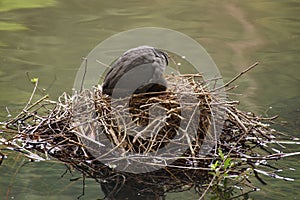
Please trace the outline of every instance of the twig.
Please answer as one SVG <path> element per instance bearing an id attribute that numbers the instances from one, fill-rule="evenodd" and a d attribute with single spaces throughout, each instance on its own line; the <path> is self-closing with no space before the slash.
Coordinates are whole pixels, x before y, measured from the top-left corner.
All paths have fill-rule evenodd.
<path id="1" fill-rule="evenodd" d="M 81 58 L 85 61 L 85 64 L 84 71 L 82 79 L 80 88 L 80 92 L 84 91 L 83 90 L 83 87 L 85 79 L 85 78 L 87 71 L 87 63 L 88 61 L 86 57 Z"/>
<path id="2" fill-rule="evenodd" d="M 8 114 L 7 117 L 11 117 L 12 116 L 7 106 L 5 107 Z"/>
<path id="3" fill-rule="evenodd" d="M 33 98 L 33 97 L 35 94 L 35 92 L 37 88 L 38 84 L 38 79 L 35 83 L 33 91 L 25 107 L 24 106 L 24 110 L 27 110 L 27 108 L 31 102 Z"/>
<path id="4" fill-rule="evenodd" d="M 255 67 L 260 63 L 256 62 L 253 64 L 245 70 L 240 73 L 228 82 L 225 84 L 213 90 L 214 91 L 227 87 L 236 80 L 244 74 L 246 73 Z"/>
<path id="5" fill-rule="evenodd" d="M 96 62 L 108 68 L 109 69 L 112 67 L 96 59 Z"/>

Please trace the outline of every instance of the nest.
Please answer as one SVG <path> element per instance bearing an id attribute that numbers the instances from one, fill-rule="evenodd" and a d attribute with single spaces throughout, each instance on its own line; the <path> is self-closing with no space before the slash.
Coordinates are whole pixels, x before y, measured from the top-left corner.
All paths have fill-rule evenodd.
<path id="1" fill-rule="evenodd" d="M 70 168 L 74 168 L 81 172 L 83 176 L 95 179 L 101 186 L 107 197 L 113 199 L 137 198 L 163 199 L 165 192 L 177 192 L 195 188 L 198 193 L 204 195 L 208 188 L 213 188 L 216 193 L 221 189 L 217 186 L 225 179 L 231 180 L 232 184 L 241 186 L 240 192 L 244 194 L 251 191 L 255 188 L 248 180 L 250 173 L 263 183 L 258 173 L 274 177 L 289 180 L 273 173 L 274 168 L 266 161 L 275 160 L 290 155 L 281 153 L 274 149 L 274 145 L 283 146 L 276 141 L 278 133 L 267 124 L 275 118 L 264 118 L 257 116 L 252 113 L 240 111 L 236 106 L 239 102 L 229 100 L 217 95 L 218 90 L 211 92 L 199 74 L 197 75 L 172 75 L 167 77 L 169 89 L 165 92 L 136 94 L 129 98 L 114 99 L 102 94 L 100 88 L 78 92 L 70 96 L 64 93 L 55 101 L 48 100 L 48 95 L 35 102 L 28 104 L 18 116 L 5 122 L 3 128 L 5 135 L 0 142 L 8 148 L 22 153 L 33 161 L 53 159 L 58 159 Z M 216 131 L 220 131 L 219 137 L 216 137 Z M 205 149 L 205 145 L 211 147 Z"/>

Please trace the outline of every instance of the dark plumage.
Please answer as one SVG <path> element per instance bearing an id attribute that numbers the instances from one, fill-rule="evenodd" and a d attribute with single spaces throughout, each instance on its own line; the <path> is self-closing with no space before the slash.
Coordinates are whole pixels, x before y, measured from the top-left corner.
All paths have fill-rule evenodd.
<path id="1" fill-rule="evenodd" d="M 122 97 L 127 96 L 132 94 L 162 91 L 166 90 L 167 86 L 166 82 L 163 76 L 163 72 L 164 72 L 168 64 L 168 55 L 164 52 L 158 49 L 148 46 L 139 46 L 141 47 L 134 48 L 127 51 L 119 58 L 112 64 L 111 68 L 107 74 L 104 80 L 101 93 L 116 97 Z"/>

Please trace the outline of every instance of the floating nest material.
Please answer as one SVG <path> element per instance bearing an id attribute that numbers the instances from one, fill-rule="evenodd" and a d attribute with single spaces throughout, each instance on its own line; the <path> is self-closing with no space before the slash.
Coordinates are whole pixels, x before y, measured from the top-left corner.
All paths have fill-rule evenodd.
<path id="1" fill-rule="evenodd" d="M 169 89 L 165 92 L 138 94 L 126 99 L 111 99 L 107 95 L 102 96 L 100 87 L 78 92 L 70 96 L 65 93 L 59 97 L 57 101 L 48 100 L 48 95 L 34 103 L 30 103 L 14 118 L 3 123 L 3 137 L 0 141 L 6 148 L 21 152 L 33 161 L 56 159 L 70 167 L 78 170 L 86 177 L 93 178 L 100 184 L 108 199 L 152 199 L 164 199 L 165 192 L 176 192 L 195 188 L 203 197 L 209 187 L 221 198 L 219 185 L 225 184 L 224 180 L 229 180 L 234 188 L 240 186 L 238 197 L 246 194 L 255 188 L 248 179 L 252 175 L 262 182 L 259 174 L 290 180 L 274 174 L 274 168 L 269 164 L 268 160 L 276 160 L 293 154 L 284 154 L 275 149 L 275 145 L 283 147 L 276 139 L 280 134 L 270 127 L 269 123 L 275 118 L 264 118 L 257 116 L 252 113 L 240 111 L 237 107 L 238 102 L 229 100 L 219 95 L 219 90 L 209 91 L 207 87 L 208 83 L 203 81 L 200 74 L 196 75 L 172 75 L 167 77 Z"/>

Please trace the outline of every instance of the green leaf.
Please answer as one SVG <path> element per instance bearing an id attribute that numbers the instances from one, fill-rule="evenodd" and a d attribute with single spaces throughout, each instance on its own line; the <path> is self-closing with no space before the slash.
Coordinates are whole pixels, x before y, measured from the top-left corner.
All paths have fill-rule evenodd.
<path id="1" fill-rule="evenodd" d="M 231 164 L 231 159 L 230 158 L 226 158 L 225 162 L 224 163 L 224 169 L 227 169 Z"/>
<path id="2" fill-rule="evenodd" d="M 218 159 L 215 163 L 211 164 L 210 168 L 214 171 L 216 170 L 219 164 L 219 163 Z"/>
<path id="3" fill-rule="evenodd" d="M 221 159 L 224 160 L 224 155 L 221 149 L 218 149 L 218 152 Z"/>
<path id="4" fill-rule="evenodd" d="M 216 174 L 215 172 L 209 172 L 207 173 L 213 176 L 217 175 Z"/>
<path id="5" fill-rule="evenodd" d="M 38 82 L 38 78 L 33 78 L 29 81 L 32 81 L 30 82 L 34 84 Z"/>

